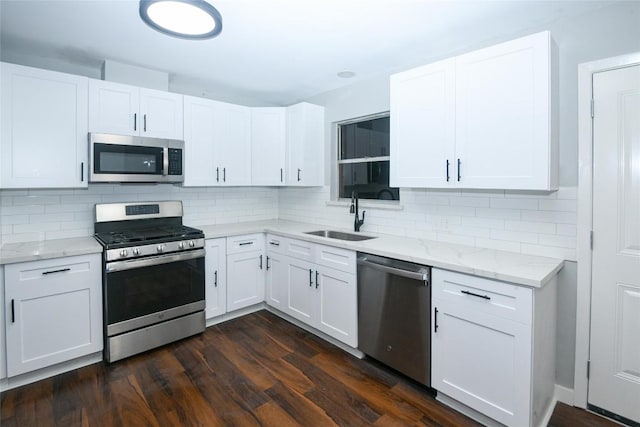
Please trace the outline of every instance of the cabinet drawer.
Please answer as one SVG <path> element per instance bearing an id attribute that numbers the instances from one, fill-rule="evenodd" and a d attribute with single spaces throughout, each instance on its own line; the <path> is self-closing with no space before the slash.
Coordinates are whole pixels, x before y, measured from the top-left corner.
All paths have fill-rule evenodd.
<path id="1" fill-rule="evenodd" d="M 30 284 L 40 284 L 45 285 L 49 282 L 53 283 L 62 280 L 68 281 L 71 274 L 75 280 L 81 280 L 77 275 L 89 275 L 90 273 L 92 258 L 83 256 L 79 257 L 69 257 L 62 259 L 56 259 L 12 264 L 6 265 L 6 273 L 7 281 L 13 284 L 18 284 L 26 282 Z"/>
<path id="2" fill-rule="evenodd" d="M 530 288 L 478 277 L 434 268 L 432 272 L 433 288 L 433 298 L 449 302 L 466 311 L 473 310 L 530 325 L 532 314 L 532 292 Z"/>
<path id="3" fill-rule="evenodd" d="M 356 255 L 355 251 L 330 246 L 316 245 L 316 263 L 328 267 L 343 271 L 352 274 L 356 274 Z"/>
<path id="4" fill-rule="evenodd" d="M 285 240 L 285 250 L 284 254 L 298 259 L 313 261 L 315 257 L 315 250 L 316 244 L 302 240 L 290 239 Z"/>
<path id="5" fill-rule="evenodd" d="M 244 235 L 238 236 L 228 237 L 227 240 L 227 249 L 226 247 L 227 254 L 231 254 L 248 252 L 262 250 L 264 249 L 264 234 L 259 233 L 257 234 Z"/>
<path id="6" fill-rule="evenodd" d="M 266 237 L 266 248 L 268 252 L 285 254 L 286 249 L 289 239 L 276 235 L 268 234 Z"/>

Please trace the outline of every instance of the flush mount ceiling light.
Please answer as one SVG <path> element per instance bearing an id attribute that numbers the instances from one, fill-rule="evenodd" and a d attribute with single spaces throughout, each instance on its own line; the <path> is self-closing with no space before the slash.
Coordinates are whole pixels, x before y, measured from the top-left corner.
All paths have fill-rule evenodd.
<path id="1" fill-rule="evenodd" d="M 139 15 L 145 23 L 154 29 L 165 34 L 184 39 L 209 39 L 217 36 L 222 31 L 222 19 L 220 13 L 210 4 L 203 0 L 140 0 Z"/>
<path id="2" fill-rule="evenodd" d="M 337 73 L 337 76 L 341 78 L 351 78 L 355 76 L 355 72 L 354 72 L 346 70 Z"/>

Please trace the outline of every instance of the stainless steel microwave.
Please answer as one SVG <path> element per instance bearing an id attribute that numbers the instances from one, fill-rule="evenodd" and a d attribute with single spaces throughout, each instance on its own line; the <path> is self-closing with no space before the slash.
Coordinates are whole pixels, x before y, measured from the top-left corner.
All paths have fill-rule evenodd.
<path id="1" fill-rule="evenodd" d="M 90 164 L 90 182 L 175 183 L 183 182 L 184 141 L 166 139 L 93 133 L 89 133 Z"/>

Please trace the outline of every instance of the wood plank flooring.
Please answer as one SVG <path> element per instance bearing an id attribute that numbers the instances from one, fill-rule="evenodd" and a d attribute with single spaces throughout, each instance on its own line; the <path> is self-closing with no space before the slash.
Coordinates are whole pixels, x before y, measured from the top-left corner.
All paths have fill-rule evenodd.
<path id="1" fill-rule="evenodd" d="M 262 311 L 206 329 L 206 333 L 109 365 L 100 363 L 2 393 L 0 423 L 3 427 L 18 426 L 334 426 L 478 426 L 475 422 L 437 402 L 426 389 L 374 362 L 358 359 L 266 311 Z M 556 410 L 550 426 L 559 427 L 582 425 L 595 426 L 616 425 L 596 416 L 565 405 Z"/>

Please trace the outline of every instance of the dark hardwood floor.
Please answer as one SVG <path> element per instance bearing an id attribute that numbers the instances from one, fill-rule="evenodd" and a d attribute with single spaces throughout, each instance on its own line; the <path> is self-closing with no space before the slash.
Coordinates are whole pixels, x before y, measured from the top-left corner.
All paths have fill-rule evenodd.
<path id="1" fill-rule="evenodd" d="M 206 329 L 206 333 L 110 365 L 96 364 L 22 387 L 1 394 L 1 426 L 255 426 L 363 426 L 368 425 L 391 426 L 423 425 L 430 426 L 477 426 L 475 422 L 439 403 L 422 387 L 373 362 L 358 359 L 266 311 L 262 311 Z M 554 427 L 615 425 L 599 417 L 565 405 L 558 405 L 550 425 Z"/>

